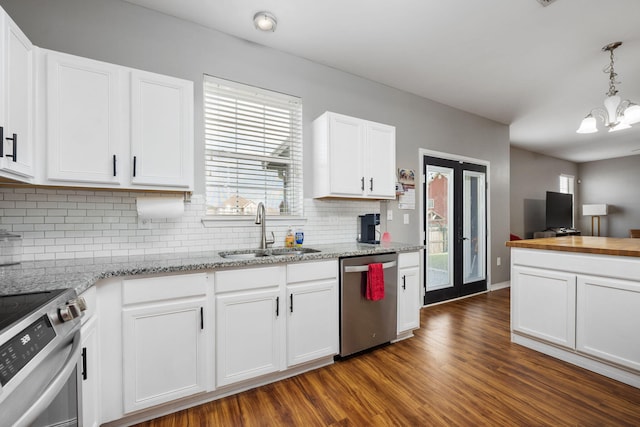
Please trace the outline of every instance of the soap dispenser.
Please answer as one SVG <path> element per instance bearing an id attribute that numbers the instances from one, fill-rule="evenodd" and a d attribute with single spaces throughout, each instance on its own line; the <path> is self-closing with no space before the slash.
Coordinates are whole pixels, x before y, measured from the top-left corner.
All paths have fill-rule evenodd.
<path id="1" fill-rule="evenodd" d="M 295 239 L 294 234 L 291 227 L 289 227 L 285 236 L 285 240 L 284 245 L 285 247 L 290 248 L 294 247 L 294 243 Z"/>

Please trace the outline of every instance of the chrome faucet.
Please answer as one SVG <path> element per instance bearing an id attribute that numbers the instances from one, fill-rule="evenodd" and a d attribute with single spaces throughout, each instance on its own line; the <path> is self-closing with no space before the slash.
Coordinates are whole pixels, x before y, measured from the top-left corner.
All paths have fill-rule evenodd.
<path id="1" fill-rule="evenodd" d="M 274 244 L 275 238 L 273 232 L 271 232 L 272 236 L 272 240 L 267 240 L 266 235 L 266 216 L 265 207 L 261 201 L 258 205 L 256 214 L 255 223 L 261 225 L 261 238 L 259 250 L 266 250 L 270 244 Z"/>

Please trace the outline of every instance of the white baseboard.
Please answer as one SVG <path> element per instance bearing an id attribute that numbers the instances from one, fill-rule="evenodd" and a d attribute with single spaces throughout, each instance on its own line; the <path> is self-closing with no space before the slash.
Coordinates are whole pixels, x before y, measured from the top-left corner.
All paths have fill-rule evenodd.
<path id="1" fill-rule="evenodd" d="M 489 287 L 489 291 L 493 291 L 510 287 L 510 281 L 504 281 L 506 282 L 495 283 L 490 285 Z"/>

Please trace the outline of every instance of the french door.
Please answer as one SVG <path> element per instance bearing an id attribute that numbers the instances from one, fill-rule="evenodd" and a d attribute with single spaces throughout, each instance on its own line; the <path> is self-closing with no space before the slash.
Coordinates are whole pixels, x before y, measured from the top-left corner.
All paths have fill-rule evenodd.
<path id="1" fill-rule="evenodd" d="M 487 290 L 486 269 L 487 230 L 486 187 L 486 166 L 454 160 L 423 156 L 425 176 L 423 191 L 424 209 L 425 261 L 425 294 L 424 303 L 429 304 Z"/>

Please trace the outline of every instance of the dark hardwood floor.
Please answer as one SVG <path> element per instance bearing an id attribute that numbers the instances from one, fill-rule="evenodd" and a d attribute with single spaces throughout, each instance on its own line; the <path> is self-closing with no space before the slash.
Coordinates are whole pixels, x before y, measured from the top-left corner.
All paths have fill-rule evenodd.
<path id="1" fill-rule="evenodd" d="M 299 376 L 222 399 L 145 423 L 140 426 L 368 426 L 374 425 L 423 426 L 480 426 L 640 426 L 640 390 L 511 343 L 509 335 L 509 288 L 454 302 L 422 309 L 421 326 L 415 337 Z"/>

